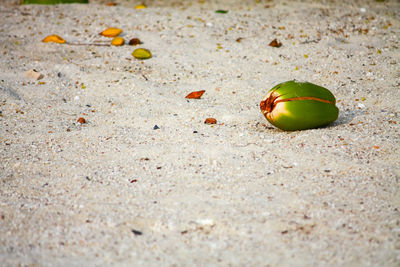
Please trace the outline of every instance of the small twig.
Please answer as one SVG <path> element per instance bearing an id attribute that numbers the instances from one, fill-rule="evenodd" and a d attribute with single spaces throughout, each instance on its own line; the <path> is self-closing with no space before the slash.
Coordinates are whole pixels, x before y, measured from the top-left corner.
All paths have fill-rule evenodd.
<path id="1" fill-rule="evenodd" d="M 111 46 L 111 44 L 99 43 L 72 43 L 66 42 L 66 44 L 70 45 L 85 46 L 85 45 L 88 46 Z"/>
<path id="2" fill-rule="evenodd" d="M 316 39 L 310 40 L 308 39 L 302 42 L 299 43 L 301 44 L 316 43 L 317 43 L 322 39 Z"/>
<path id="3" fill-rule="evenodd" d="M 236 42 L 240 42 L 239 43 L 243 40 L 252 38 L 260 36 L 257 34 L 255 35 L 253 35 L 245 37 L 240 37 L 236 39 Z"/>

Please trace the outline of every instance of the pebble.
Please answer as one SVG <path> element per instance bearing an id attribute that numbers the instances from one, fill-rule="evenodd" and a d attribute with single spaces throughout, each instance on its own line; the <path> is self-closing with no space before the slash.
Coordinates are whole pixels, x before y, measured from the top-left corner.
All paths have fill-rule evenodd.
<path id="1" fill-rule="evenodd" d="M 26 72 L 24 76 L 31 79 L 38 80 L 42 79 L 44 76 L 44 75 L 34 69 L 30 69 L 30 70 Z"/>

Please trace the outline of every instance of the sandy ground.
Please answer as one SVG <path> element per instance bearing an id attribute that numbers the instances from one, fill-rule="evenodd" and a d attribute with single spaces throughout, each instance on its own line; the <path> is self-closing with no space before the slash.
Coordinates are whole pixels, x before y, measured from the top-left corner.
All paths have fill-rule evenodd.
<path id="1" fill-rule="evenodd" d="M 31 266 L 189 266 L 398 266 L 400 259 L 400 158 L 400 52 L 400 1 L 305 1 L 298 3 L 291 1 L 187 1 L 147 1 L 148 9 L 133 9 L 140 2 L 116 0 L 118 6 L 106 6 L 107 1 L 92 1 L 89 5 L 19 6 L 12 0 L 0 3 L 0 180 L 0 260 L 2 266 L 26 265 Z M 269 125 L 259 110 L 259 103 L 268 90 L 278 83 L 293 79 L 312 82 L 329 88 L 337 98 L 340 115 L 336 122 L 325 128 L 286 133 Z M 127 45 L 120 47 L 47 43 L 40 42 L 47 35 L 58 34 L 70 43 L 110 43 L 109 39 L 97 34 L 108 27 L 120 27 L 126 40 L 136 37 L 143 41 L 142 47 L 152 51 L 153 57 L 142 62 L 130 55 L 136 47 Z M 185 100 L 186 94 L 198 90 L 207 90 L 200 100 Z M 43 74 L 44 78 L 38 81 L 23 76 L 31 68 Z M 217 125 L 203 124 L 206 117 L 217 118 Z M 278 48 L 267 45 L 276 37 L 283 45 Z M 228 14 L 216 14 L 216 9 L 227 9 Z M 85 124 L 76 123 L 79 116 L 87 119 Z"/>

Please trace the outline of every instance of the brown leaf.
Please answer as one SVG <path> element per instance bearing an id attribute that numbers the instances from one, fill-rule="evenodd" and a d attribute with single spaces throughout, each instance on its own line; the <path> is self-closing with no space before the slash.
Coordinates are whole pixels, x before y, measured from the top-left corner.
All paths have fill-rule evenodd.
<path id="1" fill-rule="evenodd" d="M 86 122 L 86 120 L 82 117 L 81 117 L 77 119 L 77 122 L 81 124 L 87 123 Z"/>
<path id="2" fill-rule="evenodd" d="M 135 46 L 136 45 L 142 44 L 141 40 L 137 38 L 133 38 L 129 41 L 129 45 Z"/>
<path id="3" fill-rule="evenodd" d="M 200 90 L 202 91 L 195 91 L 188 94 L 185 98 L 192 99 L 197 99 L 201 98 L 201 97 L 205 92 L 205 90 Z"/>
<path id="4" fill-rule="evenodd" d="M 206 118 L 205 122 L 203 123 L 208 124 L 216 124 L 217 122 L 218 121 L 214 118 Z"/>
<path id="5" fill-rule="evenodd" d="M 282 43 L 280 42 L 275 38 L 274 40 L 269 43 L 269 46 L 273 47 L 277 47 L 278 48 L 282 46 Z"/>

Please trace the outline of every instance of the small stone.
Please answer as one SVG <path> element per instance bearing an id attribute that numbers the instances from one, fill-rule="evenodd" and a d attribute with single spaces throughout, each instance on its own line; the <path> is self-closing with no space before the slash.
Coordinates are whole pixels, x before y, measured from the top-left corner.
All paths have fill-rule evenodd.
<path id="1" fill-rule="evenodd" d="M 27 71 L 24 76 L 31 79 L 38 80 L 42 79 L 45 76 L 34 69 L 30 69 L 32 70 Z"/>
<path id="2" fill-rule="evenodd" d="M 158 125 L 155 125 L 153 128 L 153 130 L 155 130 L 160 129 Z"/>
<path id="3" fill-rule="evenodd" d="M 130 230 L 132 231 L 132 233 L 136 236 L 144 234 L 142 232 L 135 229 Z"/>

